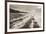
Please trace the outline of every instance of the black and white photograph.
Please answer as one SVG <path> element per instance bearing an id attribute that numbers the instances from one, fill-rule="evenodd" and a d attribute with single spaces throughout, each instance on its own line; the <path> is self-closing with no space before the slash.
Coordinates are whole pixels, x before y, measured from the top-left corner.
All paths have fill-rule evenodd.
<path id="1" fill-rule="evenodd" d="M 31 3 L 23 3 L 11 2 L 7 2 L 7 32 L 13 32 L 26 31 L 32 31 L 43 30 L 43 4 L 39 4 Z"/>

